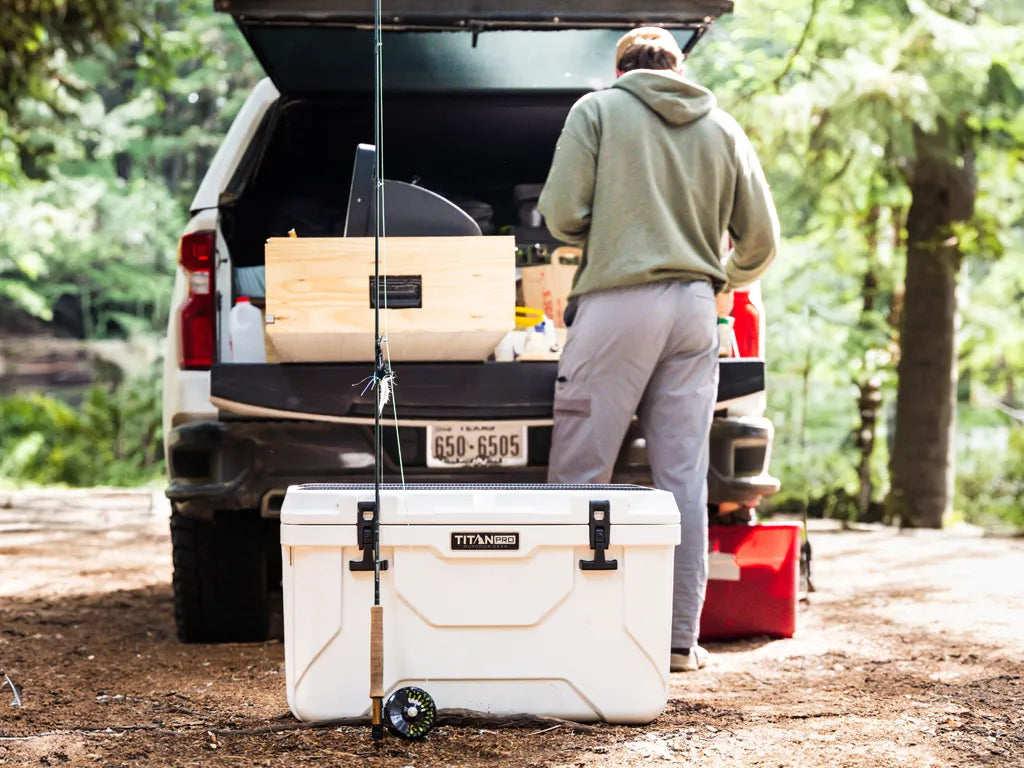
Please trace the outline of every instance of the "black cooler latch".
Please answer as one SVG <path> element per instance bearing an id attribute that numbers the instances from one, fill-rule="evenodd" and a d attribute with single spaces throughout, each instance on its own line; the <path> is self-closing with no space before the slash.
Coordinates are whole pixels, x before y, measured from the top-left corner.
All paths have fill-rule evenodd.
<path id="1" fill-rule="evenodd" d="M 373 532 L 373 526 L 378 516 L 376 505 L 374 501 L 359 501 L 357 505 L 357 541 L 359 548 L 362 552 L 362 560 L 350 561 L 349 565 L 350 571 L 374 571 Z M 380 570 L 388 570 L 388 560 L 380 560 Z"/>
<path id="2" fill-rule="evenodd" d="M 606 560 L 605 553 L 610 544 L 610 501 L 591 501 L 589 507 L 589 544 L 594 553 L 594 559 L 589 561 L 581 559 L 579 564 L 580 570 L 617 570 L 617 560 Z"/>

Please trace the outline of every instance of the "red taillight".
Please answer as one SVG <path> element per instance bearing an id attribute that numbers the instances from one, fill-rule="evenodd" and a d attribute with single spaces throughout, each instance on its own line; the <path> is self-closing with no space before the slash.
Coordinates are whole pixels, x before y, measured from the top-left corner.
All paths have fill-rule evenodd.
<path id="1" fill-rule="evenodd" d="M 735 336 L 737 352 L 739 357 L 760 357 L 760 314 L 757 308 L 751 300 L 750 292 L 746 290 L 738 290 L 733 293 L 734 299 L 732 316 L 734 320 L 733 330 Z"/>
<path id="2" fill-rule="evenodd" d="M 215 232 L 202 231 L 188 234 L 182 237 L 179 246 L 179 262 L 186 275 L 188 296 L 180 311 L 181 337 L 179 364 L 184 369 L 208 369 L 213 365 L 215 354 L 215 320 L 216 316 L 215 265 Z"/>

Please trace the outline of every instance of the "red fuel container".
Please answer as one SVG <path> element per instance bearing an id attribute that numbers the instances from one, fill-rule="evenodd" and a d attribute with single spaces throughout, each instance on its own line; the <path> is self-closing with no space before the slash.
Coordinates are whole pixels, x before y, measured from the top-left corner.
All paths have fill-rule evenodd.
<path id="1" fill-rule="evenodd" d="M 802 524 L 798 523 L 766 523 L 753 525 L 709 526 L 709 579 L 700 625 L 700 640 L 748 638 L 753 636 L 792 637 L 795 631 Z"/>
<path id="2" fill-rule="evenodd" d="M 732 314 L 734 321 L 733 329 L 736 341 L 738 357 L 762 357 L 760 339 L 761 323 L 759 310 L 753 301 L 749 290 L 743 289 L 734 292 L 734 302 Z"/>

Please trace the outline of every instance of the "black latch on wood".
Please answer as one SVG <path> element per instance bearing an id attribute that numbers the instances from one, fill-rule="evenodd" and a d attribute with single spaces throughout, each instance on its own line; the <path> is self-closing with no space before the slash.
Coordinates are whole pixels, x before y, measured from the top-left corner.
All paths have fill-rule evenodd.
<path id="1" fill-rule="evenodd" d="M 606 560 L 605 553 L 610 544 L 610 501 L 591 501 L 589 507 L 589 544 L 594 553 L 594 559 L 589 561 L 581 559 L 579 564 L 580 570 L 617 570 L 617 560 Z"/>
<path id="2" fill-rule="evenodd" d="M 357 523 L 357 542 L 362 554 L 362 560 L 350 561 L 349 566 L 351 571 L 374 571 L 373 527 L 379 517 L 375 501 L 359 501 L 357 505 L 358 514 Z M 388 560 L 380 560 L 380 570 L 388 570 Z"/>
<path id="3" fill-rule="evenodd" d="M 384 276 L 378 289 L 377 280 L 374 276 L 369 276 L 370 286 L 370 309 L 376 308 L 378 302 L 382 308 L 397 309 L 422 308 L 422 275 L 402 275 L 398 276 Z"/>

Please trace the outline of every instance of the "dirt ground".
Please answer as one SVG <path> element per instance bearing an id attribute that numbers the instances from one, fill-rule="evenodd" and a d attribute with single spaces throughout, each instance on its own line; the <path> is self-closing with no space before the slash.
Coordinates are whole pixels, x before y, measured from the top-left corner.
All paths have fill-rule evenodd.
<path id="1" fill-rule="evenodd" d="M 22 707 L 13 706 L 10 688 L 0 690 L 0 764 L 41 766 L 308 766 L 643 766 L 669 763 L 687 766 L 1024 766 L 1024 540 L 985 538 L 971 528 L 904 534 L 878 528 L 848 532 L 813 530 L 815 592 L 801 609 L 798 635 L 792 639 L 709 644 L 714 665 L 699 673 L 673 675 L 669 708 L 654 724 L 640 728 L 598 726 L 579 733 L 565 726 L 517 729 L 438 727 L 424 743 L 387 739 L 379 749 L 362 728 L 278 730 L 294 723 L 285 700 L 282 644 L 183 646 L 173 631 L 167 510 L 157 495 L 95 492 L 0 493 L 0 666 L 20 688 Z"/>

